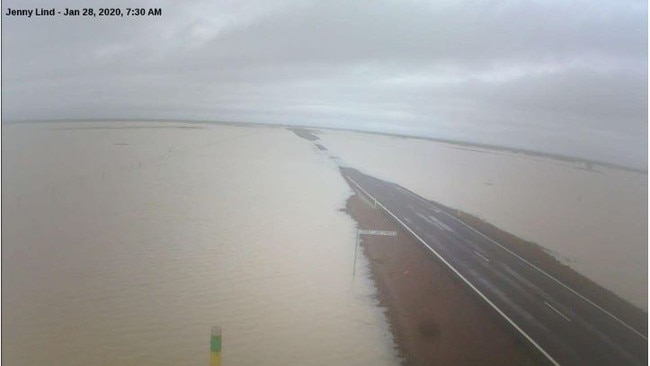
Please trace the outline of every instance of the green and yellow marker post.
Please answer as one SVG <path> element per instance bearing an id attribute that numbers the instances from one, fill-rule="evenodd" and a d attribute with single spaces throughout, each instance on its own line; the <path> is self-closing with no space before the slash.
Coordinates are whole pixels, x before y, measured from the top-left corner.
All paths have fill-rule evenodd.
<path id="1" fill-rule="evenodd" d="M 213 326 L 211 332 L 210 351 L 210 366 L 221 366 L 221 353 L 222 339 L 221 335 L 222 331 L 220 326 Z"/>

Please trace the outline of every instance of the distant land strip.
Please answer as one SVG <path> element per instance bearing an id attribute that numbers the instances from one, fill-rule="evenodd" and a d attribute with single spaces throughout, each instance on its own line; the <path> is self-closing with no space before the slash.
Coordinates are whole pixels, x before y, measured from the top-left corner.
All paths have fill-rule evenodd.
<path id="1" fill-rule="evenodd" d="M 401 138 L 416 139 L 467 147 L 471 147 L 497 151 L 501 151 L 524 155 L 551 159 L 565 162 L 583 164 L 587 170 L 593 170 L 594 166 L 618 169 L 647 175 L 649 170 L 632 167 L 621 164 L 588 159 L 559 154 L 505 146 L 432 137 L 373 131 L 336 127 L 330 127 L 277 123 L 267 123 L 232 121 L 194 120 L 168 119 L 101 118 L 103 119 L 43 119 L 21 120 L 3 121 L 1 125 L 8 125 L 24 123 L 98 122 L 156 122 L 222 125 L 240 127 L 263 127 L 295 129 L 299 129 L 306 130 L 313 134 L 319 130 L 327 130 L 342 131 L 384 136 Z"/>

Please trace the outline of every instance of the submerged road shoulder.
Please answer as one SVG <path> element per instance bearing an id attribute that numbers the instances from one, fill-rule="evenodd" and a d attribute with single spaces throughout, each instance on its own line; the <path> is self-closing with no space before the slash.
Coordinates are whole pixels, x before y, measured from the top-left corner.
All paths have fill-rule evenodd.
<path id="1" fill-rule="evenodd" d="M 473 292 L 485 302 L 543 355 L 550 364 L 561 365 L 579 364 L 606 365 L 616 364 L 637 365 L 647 364 L 647 337 L 633 326 L 620 319 L 609 311 L 582 295 L 577 291 L 492 239 L 446 212 L 432 203 L 401 187 L 363 174 L 353 169 L 342 168 L 343 173 L 355 190 L 367 196 L 443 263 Z"/>

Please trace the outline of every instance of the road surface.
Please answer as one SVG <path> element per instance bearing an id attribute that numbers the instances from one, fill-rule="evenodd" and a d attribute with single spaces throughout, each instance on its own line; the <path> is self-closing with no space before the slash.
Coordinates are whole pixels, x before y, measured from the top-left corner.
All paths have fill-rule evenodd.
<path id="1" fill-rule="evenodd" d="M 349 168 L 341 168 L 342 172 L 354 189 L 360 191 L 372 200 L 444 263 L 473 291 L 529 342 L 553 365 L 647 365 L 648 342 L 646 336 L 558 280 L 484 235 L 417 195 L 395 184 L 382 181 Z"/>

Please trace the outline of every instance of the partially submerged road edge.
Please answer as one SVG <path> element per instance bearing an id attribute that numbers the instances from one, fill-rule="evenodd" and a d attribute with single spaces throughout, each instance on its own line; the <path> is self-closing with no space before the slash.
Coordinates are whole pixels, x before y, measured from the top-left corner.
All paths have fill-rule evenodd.
<path id="1" fill-rule="evenodd" d="M 599 365 L 620 364 L 637 365 L 647 364 L 647 336 L 580 294 L 576 291 L 488 237 L 412 192 L 395 184 L 382 181 L 350 168 L 340 168 L 352 188 L 366 196 L 451 270 L 473 292 L 486 303 L 542 354 L 552 365 L 584 364 Z"/>

